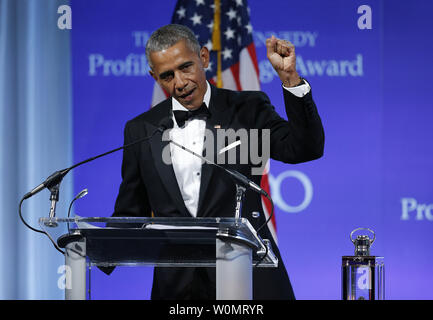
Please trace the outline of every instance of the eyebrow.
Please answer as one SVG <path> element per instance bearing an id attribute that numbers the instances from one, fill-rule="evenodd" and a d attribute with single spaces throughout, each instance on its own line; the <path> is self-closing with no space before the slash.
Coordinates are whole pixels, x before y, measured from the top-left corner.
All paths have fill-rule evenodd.
<path id="1" fill-rule="evenodd" d="M 184 63 L 179 66 L 178 69 L 182 69 L 189 66 L 193 64 L 193 61 L 188 61 Z"/>
<path id="2" fill-rule="evenodd" d="M 160 78 L 163 79 L 170 76 L 174 75 L 174 71 L 173 70 L 169 70 L 164 72 L 159 75 Z M 178 66 L 177 69 L 182 69 L 191 65 L 195 62 L 192 61 L 187 61 Z"/>
<path id="3" fill-rule="evenodd" d="M 170 71 L 166 71 L 160 74 L 159 77 L 162 79 L 164 79 L 175 74 L 174 73 L 172 70 L 168 70 Z"/>

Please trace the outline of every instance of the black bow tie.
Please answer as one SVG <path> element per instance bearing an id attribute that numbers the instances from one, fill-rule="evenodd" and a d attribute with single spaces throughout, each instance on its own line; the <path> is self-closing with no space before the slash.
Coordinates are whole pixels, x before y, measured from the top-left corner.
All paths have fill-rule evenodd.
<path id="1" fill-rule="evenodd" d="M 177 123 L 179 127 L 183 127 L 186 121 L 193 118 L 205 117 L 205 118 L 210 116 L 210 113 L 204 102 L 199 108 L 195 110 L 189 111 L 174 110 L 173 112 Z"/>

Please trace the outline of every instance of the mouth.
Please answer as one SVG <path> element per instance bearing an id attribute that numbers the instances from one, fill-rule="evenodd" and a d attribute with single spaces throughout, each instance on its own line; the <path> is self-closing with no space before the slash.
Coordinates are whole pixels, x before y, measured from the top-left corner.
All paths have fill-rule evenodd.
<path id="1" fill-rule="evenodd" d="M 189 101 L 192 99 L 192 95 L 196 88 L 194 88 L 181 95 L 177 96 L 182 100 Z"/>

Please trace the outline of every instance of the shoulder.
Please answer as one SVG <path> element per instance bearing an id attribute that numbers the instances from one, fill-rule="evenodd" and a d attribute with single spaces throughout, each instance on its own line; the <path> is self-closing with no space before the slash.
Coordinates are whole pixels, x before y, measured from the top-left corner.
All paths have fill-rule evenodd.
<path id="1" fill-rule="evenodd" d="M 218 95 L 221 99 L 225 100 L 226 104 L 236 108 L 239 108 L 247 105 L 251 107 L 258 106 L 265 104 L 269 104 L 270 102 L 269 98 L 265 92 L 259 91 L 238 91 L 226 89 L 216 89 Z"/>
<path id="2" fill-rule="evenodd" d="M 133 118 L 128 121 L 125 126 L 125 130 L 134 130 L 137 128 L 158 127 L 160 122 L 166 117 L 170 115 L 171 103 L 171 98 L 169 98 L 151 108 L 147 111 L 140 114 Z"/>
<path id="3" fill-rule="evenodd" d="M 217 92 L 218 97 L 214 104 L 220 106 L 218 108 L 220 112 L 225 113 L 227 118 L 231 118 L 231 122 L 246 128 L 259 128 L 264 127 L 264 122 L 271 118 L 274 118 L 274 108 L 271 104 L 267 94 L 261 91 L 236 91 L 224 89 L 218 89 Z"/>

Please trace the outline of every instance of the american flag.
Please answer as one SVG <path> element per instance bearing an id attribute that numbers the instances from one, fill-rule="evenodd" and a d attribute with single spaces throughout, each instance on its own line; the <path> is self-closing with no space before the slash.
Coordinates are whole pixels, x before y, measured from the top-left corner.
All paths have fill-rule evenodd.
<path id="1" fill-rule="evenodd" d="M 216 86 L 234 90 L 260 90 L 259 71 L 253 37 L 253 29 L 250 22 L 250 10 L 246 0 L 179 0 L 176 5 L 171 23 L 186 25 L 194 32 L 201 46 L 206 46 L 210 52 L 210 62 L 206 72 L 208 81 Z M 167 98 L 168 94 L 161 89 L 159 85 L 155 82 L 152 101 L 152 107 Z M 269 164 L 268 162 L 260 186 L 270 194 L 268 176 Z M 271 205 L 268 199 L 262 197 L 262 204 L 267 220 L 271 210 Z M 275 214 L 268 225 L 276 242 L 277 240 L 276 233 Z"/>

